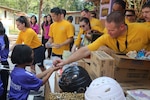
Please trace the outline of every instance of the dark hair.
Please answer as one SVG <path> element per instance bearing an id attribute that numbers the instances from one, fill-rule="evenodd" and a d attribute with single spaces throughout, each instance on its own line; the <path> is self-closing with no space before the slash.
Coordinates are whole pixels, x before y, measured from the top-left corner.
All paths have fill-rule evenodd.
<path id="1" fill-rule="evenodd" d="M 44 18 L 47 18 L 47 15 L 45 15 Z"/>
<path id="2" fill-rule="evenodd" d="M 35 23 L 31 23 L 33 22 L 31 21 L 30 20 L 31 24 L 34 24 L 34 26 L 37 22 L 37 17 L 34 15 L 33 15 L 30 17 L 35 19 Z"/>
<path id="3" fill-rule="evenodd" d="M 61 12 L 64 16 L 65 18 L 66 14 L 66 10 L 65 9 L 61 9 Z"/>
<path id="4" fill-rule="evenodd" d="M 49 21 L 51 22 L 50 25 L 54 22 L 53 21 L 50 14 L 48 14 L 47 17 L 50 16 L 51 20 Z M 46 21 L 45 25 L 48 26 L 49 24 L 47 20 Z"/>
<path id="5" fill-rule="evenodd" d="M 134 15 L 135 15 L 135 11 L 133 10 L 127 10 L 124 12 L 128 12 L 126 11 L 130 12 Z"/>
<path id="6" fill-rule="evenodd" d="M 12 63 L 15 64 L 26 64 L 31 63 L 33 59 L 32 54 L 33 51 L 32 50 L 29 46 L 22 44 L 18 45 L 16 45 L 13 50 L 12 52 L 11 59 Z"/>
<path id="7" fill-rule="evenodd" d="M 8 50 L 9 46 L 9 41 L 8 36 L 4 33 L 6 32 L 4 27 L 1 21 L 0 22 L 0 35 L 3 35 L 4 36 L 5 48 L 7 48 Z"/>
<path id="8" fill-rule="evenodd" d="M 87 25 L 88 23 L 91 30 L 91 27 L 89 19 L 85 17 L 82 17 L 80 20 L 80 22 L 84 21 Z"/>
<path id="9" fill-rule="evenodd" d="M 96 13 L 94 12 L 90 13 L 94 15 L 92 17 L 96 18 Z"/>
<path id="10" fill-rule="evenodd" d="M 30 25 L 28 19 L 24 16 L 21 16 L 15 20 L 23 24 L 24 22 L 25 26 L 25 27 L 30 28 Z"/>
<path id="11" fill-rule="evenodd" d="M 118 11 L 113 11 L 115 12 L 112 12 L 107 16 L 106 21 L 109 23 L 114 22 L 116 25 L 125 24 L 125 16 L 122 12 Z"/>
<path id="12" fill-rule="evenodd" d="M 68 21 L 69 19 L 71 23 L 73 21 L 73 17 L 72 16 L 68 16 L 67 19 Z"/>
<path id="13" fill-rule="evenodd" d="M 82 13 L 83 11 L 87 13 L 90 11 L 86 8 L 82 9 L 84 10 L 81 10 Z"/>
<path id="14" fill-rule="evenodd" d="M 147 1 L 147 3 L 146 1 L 142 7 L 142 9 L 147 8 L 147 7 L 150 8 L 150 0 Z"/>
<path id="15" fill-rule="evenodd" d="M 62 13 L 60 8 L 59 7 L 55 7 L 50 10 L 51 13 L 56 13 L 54 14 L 58 15 Z"/>
<path id="16" fill-rule="evenodd" d="M 124 9 L 126 9 L 126 2 L 122 0 L 115 0 L 114 3 L 118 4 Z"/>

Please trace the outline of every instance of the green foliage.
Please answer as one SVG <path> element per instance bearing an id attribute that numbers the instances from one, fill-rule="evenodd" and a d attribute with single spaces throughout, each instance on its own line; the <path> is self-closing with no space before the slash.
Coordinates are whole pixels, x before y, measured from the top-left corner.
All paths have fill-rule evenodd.
<path id="1" fill-rule="evenodd" d="M 43 12 L 44 14 L 48 14 L 51 8 L 56 7 L 56 6 L 67 10 L 68 11 L 80 11 L 84 8 L 88 8 L 89 10 L 93 10 L 94 6 L 93 3 L 89 2 L 84 2 L 80 0 L 43 0 Z M 20 10 L 27 13 L 33 13 L 38 14 L 39 12 L 39 4 L 40 6 L 39 2 L 40 4 L 39 0 L 1 0 L 0 5 L 1 5 L 12 8 Z"/>

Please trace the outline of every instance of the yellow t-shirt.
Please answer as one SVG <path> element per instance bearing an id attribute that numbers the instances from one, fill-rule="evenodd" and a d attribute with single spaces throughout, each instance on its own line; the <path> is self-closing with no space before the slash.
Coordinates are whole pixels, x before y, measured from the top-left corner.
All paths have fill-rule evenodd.
<path id="1" fill-rule="evenodd" d="M 145 22 L 142 24 L 146 25 L 150 30 L 150 22 Z M 148 50 L 150 50 L 150 45 L 149 43 Z"/>
<path id="2" fill-rule="evenodd" d="M 25 44 L 32 48 L 33 49 L 38 47 L 42 45 L 41 42 L 38 37 L 34 30 L 30 28 L 28 28 L 24 31 L 20 31 L 19 35 L 17 39 L 16 44 Z"/>
<path id="3" fill-rule="evenodd" d="M 103 26 L 100 20 L 93 18 L 92 17 L 90 21 L 91 27 L 91 29 L 94 30 L 101 32 L 103 32 L 104 27 Z M 81 29 L 80 27 L 79 32 L 77 38 L 74 43 L 76 46 L 79 46 L 81 42 L 81 38 L 82 40 L 81 35 L 84 34 L 82 27 Z"/>
<path id="4" fill-rule="evenodd" d="M 143 24 L 149 27 L 150 29 L 150 22 L 145 22 L 140 24 Z"/>
<path id="5" fill-rule="evenodd" d="M 148 46 L 150 43 L 150 29 L 146 27 L 145 26 L 145 25 L 138 23 L 131 23 L 133 24 L 128 24 L 128 28 L 127 32 L 123 35 L 119 37 L 117 38 L 119 39 L 111 38 L 109 34 L 107 34 L 107 33 L 100 37 L 95 41 L 92 44 L 88 45 L 89 50 L 93 51 L 98 49 L 98 48 L 102 46 L 106 46 L 110 48 L 116 52 L 119 52 L 118 48 L 117 47 L 117 40 L 118 40 L 120 52 L 127 53 L 128 52 L 134 50 L 138 51 L 142 49 L 150 50 L 148 47 Z M 127 49 L 125 43 L 125 42 L 127 39 Z"/>
<path id="6" fill-rule="evenodd" d="M 58 44 L 60 44 L 64 42 L 68 39 L 74 36 L 74 31 L 72 26 L 71 23 L 67 22 L 69 21 L 63 20 L 60 22 L 53 22 L 55 23 L 51 24 L 50 29 L 49 36 L 53 38 L 53 43 Z M 70 46 L 69 44 L 67 45 L 65 45 L 60 48 L 56 49 L 58 48 L 52 48 L 52 52 L 58 55 L 62 55 L 64 50 L 69 50 Z"/>

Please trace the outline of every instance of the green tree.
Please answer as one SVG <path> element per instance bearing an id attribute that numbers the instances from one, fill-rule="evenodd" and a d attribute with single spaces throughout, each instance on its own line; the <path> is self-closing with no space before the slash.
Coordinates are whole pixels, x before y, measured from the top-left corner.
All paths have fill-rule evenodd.
<path id="1" fill-rule="evenodd" d="M 43 5 L 42 10 L 44 14 L 48 14 L 51 8 L 56 7 L 56 6 L 67 10 L 68 11 L 80 11 L 84 8 L 90 8 L 90 11 L 93 7 L 93 4 L 88 2 L 84 2 L 80 0 L 43 0 Z M 12 8 L 20 10 L 27 13 L 33 13 L 38 14 L 39 12 L 40 0 L 1 0 L 0 5 L 1 5 Z"/>

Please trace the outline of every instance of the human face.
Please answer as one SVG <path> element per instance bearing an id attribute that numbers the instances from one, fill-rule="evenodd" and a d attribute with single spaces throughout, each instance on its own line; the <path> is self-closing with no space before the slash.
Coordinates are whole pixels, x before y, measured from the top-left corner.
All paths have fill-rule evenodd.
<path id="1" fill-rule="evenodd" d="M 136 21 L 136 17 L 132 12 L 128 11 L 126 11 L 125 16 L 126 20 L 127 18 L 129 22 L 135 22 Z"/>
<path id="2" fill-rule="evenodd" d="M 31 17 L 31 21 L 33 24 L 37 21 L 36 20 L 34 17 Z"/>
<path id="3" fill-rule="evenodd" d="M 89 18 L 89 13 L 87 13 L 84 11 L 82 11 L 81 14 L 82 18 L 83 17 Z"/>
<path id="4" fill-rule="evenodd" d="M 121 32 L 121 30 L 119 26 L 115 26 L 117 25 L 113 22 L 109 23 L 106 21 L 105 24 L 106 29 L 108 30 L 108 34 L 113 38 L 118 38 L 116 37 L 120 36 Z"/>
<path id="5" fill-rule="evenodd" d="M 18 21 L 16 21 L 17 28 L 20 30 L 24 30 L 25 28 L 25 23 L 21 23 Z"/>
<path id="6" fill-rule="evenodd" d="M 143 18 L 147 21 L 145 22 L 150 22 L 150 8 L 148 7 L 146 7 L 142 9 L 142 14 Z"/>
<path id="7" fill-rule="evenodd" d="M 47 16 L 47 21 L 51 21 L 51 16 Z"/>
<path id="8" fill-rule="evenodd" d="M 121 7 L 123 6 L 118 5 L 120 4 L 114 3 L 112 9 L 112 11 L 119 11 L 124 12 L 125 10 Z"/>
<path id="9" fill-rule="evenodd" d="M 90 30 L 89 24 L 88 24 L 83 21 L 79 23 L 81 29 L 82 27 L 83 31 L 87 31 Z"/>
<path id="10" fill-rule="evenodd" d="M 52 13 L 50 14 L 53 21 L 58 22 L 61 20 L 61 14 L 56 15 L 55 13 Z"/>
<path id="11" fill-rule="evenodd" d="M 47 17 L 44 17 L 43 21 L 44 20 L 45 23 L 47 21 Z"/>

